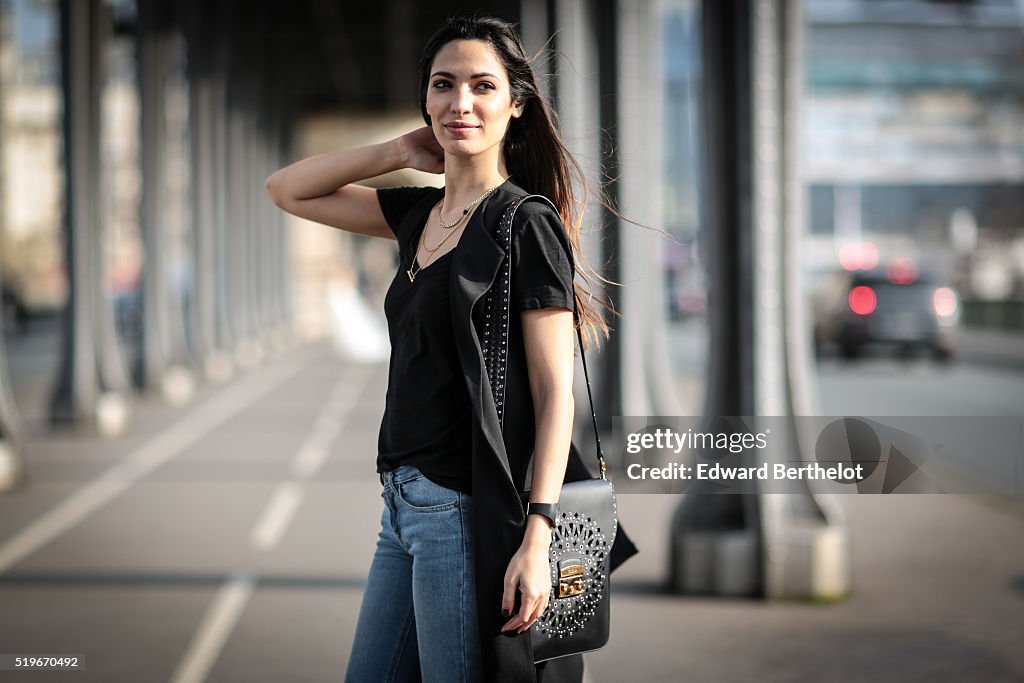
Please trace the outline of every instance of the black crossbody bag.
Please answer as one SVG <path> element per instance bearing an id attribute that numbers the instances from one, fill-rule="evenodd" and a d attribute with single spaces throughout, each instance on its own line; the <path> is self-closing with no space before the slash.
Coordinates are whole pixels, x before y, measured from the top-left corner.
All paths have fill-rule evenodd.
<path id="1" fill-rule="evenodd" d="M 562 484 L 549 557 L 551 570 L 552 592 L 547 609 L 530 629 L 535 663 L 599 649 L 608 642 L 610 630 L 610 553 L 618 527 L 618 519 L 614 487 L 606 475 L 605 461 L 599 437 L 581 330 L 577 324 L 577 335 L 592 417 L 599 470 L 599 477 Z M 484 307 L 486 322 L 483 343 L 485 362 L 500 424 L 503 428 L 511 286 L 511 229 L 516 210 L 525 200 L 538 199 L 552 204 L 542 195 L 530 195 L 515 201 L 503 214 L 495 233 L 496 242 L 504 248 L 506 254 L 496 281 L 486 296 Z M 578 316 L 574 310 L 574 324 Z"/>

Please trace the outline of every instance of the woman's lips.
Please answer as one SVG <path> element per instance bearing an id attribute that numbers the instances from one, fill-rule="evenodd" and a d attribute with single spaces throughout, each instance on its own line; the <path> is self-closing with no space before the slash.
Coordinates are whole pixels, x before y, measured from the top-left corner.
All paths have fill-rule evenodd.
<path id="1" fill-rule="evenodd" d="M 462 123 L 451 123 L 445 124 L 445 128 L 453 135 L 457 137 L 465 137 L 472 131 L 476 130 L 479 127 L 470 124 Z"/>

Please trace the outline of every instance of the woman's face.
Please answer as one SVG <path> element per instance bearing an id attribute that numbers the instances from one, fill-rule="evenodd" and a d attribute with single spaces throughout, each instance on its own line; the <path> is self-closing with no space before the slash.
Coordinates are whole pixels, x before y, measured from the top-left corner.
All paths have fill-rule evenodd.
<path id="1" fill-rule="evenodd" d="M 455 40 L 444 45 L 435 56 L 427 83 L 426 106 L 436 138 L 446 153 L 457 156 L 469 157 L 488 152 L 500 153 L 503 139 L 511 118 L 521 116 L 522 107 L 512 102 L 506 70 L 490 45 L 481 40 Z"/>

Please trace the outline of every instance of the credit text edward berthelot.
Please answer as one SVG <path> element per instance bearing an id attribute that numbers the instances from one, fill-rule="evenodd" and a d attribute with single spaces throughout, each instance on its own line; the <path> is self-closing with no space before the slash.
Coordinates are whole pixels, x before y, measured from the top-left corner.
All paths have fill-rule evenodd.
<path id="1" fill-rule="evenodd" d="M 674 462 L 658 466 L 647 466 L 634 462 L 626 468 L 627 477 L 636 480 L 704 480 L 717 481 L 740 480 L 813 480 L 858 481 L 864 478 L 863 465 L 838 464 L 827 466 L 816 463 L 794 466 L 783 463 L 764 463 L 754 466 L 729 466 L 716 462 L 701 462 L 694 464 Z M 646 450 L 679 453 L 685 449 L 703 452 L 723 451 L 730 454 L 761 450 L 767 447 L 770 430 L 754 433 L 699 432 L 692 429 L 681 432 L 659 427 L 651 431 L 634 432 L 627 435 L 626 452 L 634 456 Z"/>

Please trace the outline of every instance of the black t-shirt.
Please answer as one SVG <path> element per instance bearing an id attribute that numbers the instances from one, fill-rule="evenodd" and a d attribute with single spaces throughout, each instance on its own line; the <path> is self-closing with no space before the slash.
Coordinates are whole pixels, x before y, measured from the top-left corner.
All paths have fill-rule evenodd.
<path id="1" fill-rule="evenodd" d="M 462 245 L 458 245 L 417 272 L 415 283 L 409 281 L 406 271 L 412 263 L 428 213 L 443 194 L 439 188 L 402 188 L 379 189 L 377 193 L 382 211 L 399 244 L 399 265 L 384 302 L 392 350 L 386 404 L 378 441 L 377 472 L 391 471 L 401 465 L 414 465 L 430 480 L 449 488 L 471 494 L 471 406 L 455 344 L 450 302 L 452 263 Z M 551 307 L 573 309 L 571 265 L 554 231 L 563 229 L 555 211 L 541 202 L 528 202 L 518 210 L 513 233 L 512 303 L 517 311 Z M 483 211 L 477 210 L 463 230 L 487 229 L 482 223 Z"/>

